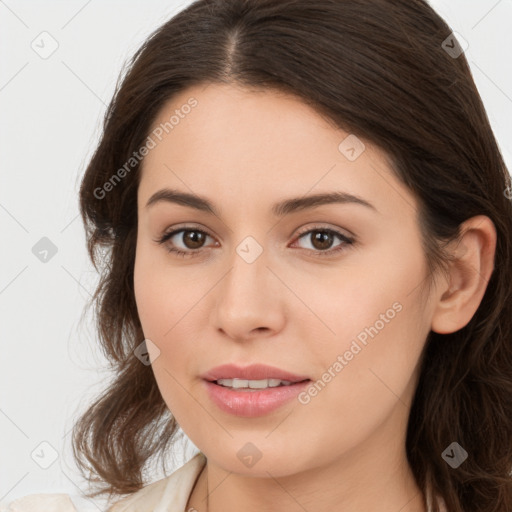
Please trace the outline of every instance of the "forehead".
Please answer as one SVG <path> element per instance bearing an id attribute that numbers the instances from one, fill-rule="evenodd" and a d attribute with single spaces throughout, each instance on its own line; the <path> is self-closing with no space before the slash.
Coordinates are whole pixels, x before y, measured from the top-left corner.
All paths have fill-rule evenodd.
<path id="1" fill-rule="evenodd" d="M 272 89 L 247 89 L 237 85 L 218 83 L 193 86 L 183 91 L 166 102 L 153 123 L 153 129 L 166 126 L 175 143 L 182 142 L 181 136 L 185 137 L 189 146 L 195 143 L 194 148 L 199 149 L 206 144 L 224 149 L 229 148 L 231 154 L 238 149 L 252 153 L 256 151 L 261 158 L 276 148 L 276 144 L 300 144 L 317 139 L 321 136 L 329 136 L 336 140 L 345 132 L 334 127 L 334 125 L 297 97 Z M 196 102 L 193 108 L 187 107 L 191 102 Z M 280 140 L 275 140 L 276 133 L 280 135 Z M 168 126 L 172 116 L 172 126 Z M 192 131 L 195 137 L 190 137 Z M 295 147 L 296 152 L 301 148 Z"/>
<path id="2" fill-rule="evenodd" d="M 156 146 L 144 157 L 139 195 L 146 199 L 159 187 L 172 186 L 184 189 L 193 188 L 196 193 L 208 196 L 223 194 L 244 195 L 251 189 L 253 196 L 269 199 L 292 195 L 296 196 L 328 189 L 342 190 L 367 197 L 383 212 L 401 207 L 410 215 L 414 201 L 408 189 L 396 179 L 391 170 L 385 153 L 366 141 L 361 140 L 339 128 L 298 98 L 272 89 L 251 90 L 228 84 L 203 84 L 188 88 L 168 101 L 160 111 L 151 127 L 151 134 L 158 130 L 161 140 L 154 136 Z M 348 146 L 355 147 L 357 159 L 349 159 L 346 152 Z"/>

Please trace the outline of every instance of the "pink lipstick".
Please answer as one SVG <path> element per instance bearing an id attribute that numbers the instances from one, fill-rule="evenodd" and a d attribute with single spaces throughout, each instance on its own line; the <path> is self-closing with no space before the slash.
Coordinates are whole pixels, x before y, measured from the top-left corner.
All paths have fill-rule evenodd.
<path id="1" fill-rule="evenodd" d="M 311 380 L 308 376 L 294 374 L 276 367 L 260 364 L 255 364 L 244 367 L 231 364 L 227 364 L 213 368 L 202 375 L 209 398 L 223 411 L 240 417 L 255 417 L 270 413 L 291 400 L 310 384 Z"/>

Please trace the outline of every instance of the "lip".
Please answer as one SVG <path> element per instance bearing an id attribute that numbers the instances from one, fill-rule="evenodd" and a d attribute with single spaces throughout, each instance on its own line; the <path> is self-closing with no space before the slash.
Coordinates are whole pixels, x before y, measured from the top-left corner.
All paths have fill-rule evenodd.
<path id="1" fill-rule="evenodd" d="M 212 368 L 199 377 L 211 382 L 221 379 L 231 379 L 235 378 L 253 380 L 258 380 L 274 378 L 274 379 L 285 380 L 294 383 L 309 379 L 309 377 L 294 374 L 276 367 L 262 364 L 254 364 L 244 367 L 238 366 L 234 364 L 226 364 Z"/>
<path id="2" fill-rule="evenodd" d="M 201 376 L 209 398 L 223 411 L 236 416 L 249 418 L 265 415 L 279 408 L 293 399 L 310 384 L 311 380 L 308 376 L 297 375 L 275 367 L 261 364 L 255 364 L 245 367 L 241 367 L 231 364 L 227 364 L 213 368 Z M 262 389 L 255 389 L 235 390 L 219 385 L 214 382 L 219 379 L 232 379 L 234 378 L 256 380 L 268 379 L 272 378 L 293 382 L 289 385 Z"/>
<path id="3" fill-rule="evenodd" d="M 209 397 L 222 411 L 237 416 L 251 418 L 268 414 L 282 406 L 293 399 L 310 384 L 310 380 L 299 382 L 285 386 L 281 386 L 259 390 L 235 390 L 227 388 L 209 381 L 204 380 L 203 382 Z"/>

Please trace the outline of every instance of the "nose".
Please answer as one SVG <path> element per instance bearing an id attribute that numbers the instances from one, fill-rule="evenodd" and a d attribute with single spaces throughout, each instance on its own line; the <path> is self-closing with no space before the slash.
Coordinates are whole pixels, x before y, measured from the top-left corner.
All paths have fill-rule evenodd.
<path id="1" fill-rule="evenodd" d="M 235 252 L 230 269 L 215 288 L 214 305 L 214 319 L 217 329 L 235 341 L 242 341 L 257 337 L 268 337 L 282 329 L 285 321 L 283 301 L 285 297 L 285 288 L 268 265 L 265 249 L 262 254 L 254 261 L 250 263 L 246 261 Z"/>

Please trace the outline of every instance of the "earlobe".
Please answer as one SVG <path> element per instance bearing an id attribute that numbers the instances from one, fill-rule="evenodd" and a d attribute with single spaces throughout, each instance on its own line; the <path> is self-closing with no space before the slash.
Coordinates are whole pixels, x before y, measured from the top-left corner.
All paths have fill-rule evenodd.
<path id="1" fill-rule="evenodd" d="M 444 288 L 439 289 L 437 302 L 432 319 L 431 331 L 441 334 L 447 334 L 455 332 L 467 325 L 477 310 L 485 293 L 490 278 L 494 269 L 494 261 L 497 235 L 494 224 L 488 216 L 479 215 L 469 219 L 462 224 L 462 237 L 460 243 L 456 245 L 452 253 L 455 258 L 449 265 L 449 281 L 444 281 Z"/>

